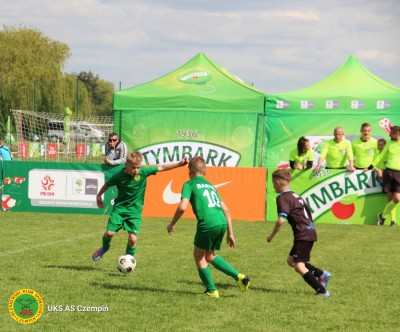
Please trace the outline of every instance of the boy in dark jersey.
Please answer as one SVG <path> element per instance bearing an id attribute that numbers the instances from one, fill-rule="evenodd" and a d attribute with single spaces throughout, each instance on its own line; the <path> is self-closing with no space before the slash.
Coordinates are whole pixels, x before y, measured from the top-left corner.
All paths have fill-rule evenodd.
<path id="1" fill-rule="evenodd" d="M 154 166 L 141 167 L 142 159 L 142 154 L 139 152 L 132 152 L 127 154 L 127 160 L 125 164 L 125 168 L 113 175 L 102 187 L 99 191 L 96 197 L 98 208 L 104 207 L 102 196 L 109 187 L 116 186 L 118 190 L 118 195 L 114 202 L 113 208 L 108 221 L 107 227 L 102 239 L 103 245 L 93 253 L 92 258 L 96 262 L 109 250 L 112 237 L 122 228 L 128 232 L 128 241 L 125 253 L 134 256 L 136 249 L 137 237 L 140 230 L 143 206 L 146 187 L 147 183 L 146 178 L 151 175 L 155 174 L 159 171 L 167 171 L 182 166 L 187 165 L 188 161 L 186 157 L 179 162 Z"/>
<path id="2" fill-rule="evenodd" d="M 287 219 L 292 228 L 294 239 L 294 243 L 287 259 L 288 265 L 294 268 L 296 272 L 300 274 L 307 283 L 316 291 L 316 295 L 323 297 L 329 297 L 330 293 L 326 288 L 328 282 L 331 277 L 330 273 L 322 270 L 310 264 L 310 255 L 314 242 L 318 240 L 311 213 L 307 204 L 300 196 L 290 190 L 291 173 L 285 169 L 278 169 L 272 175 L 273 184 L 275 191 L 279 194 L 276 199 L 277 205 L 278 219 L 271 234 L 267 238 L 267 242 L 271 242 L 276 234 L 280 229 L 283 224 L 285 219 Z"/>
<path id="3" fill-rule="evenodd" d="M 231 216 L 228 208 L 222 200 L 214 186 L 204 178 L 206 171 L 206 164 L 204 159 L 199 156 L 194 156 L 189 163 L 189 174 L 190 180 L 183 184 L 181 197 L 181 201 L 170 223 L 167 227 L 168 234 L 172 234 L 175 225 L 182 216 L 190 203 L 197 220 L 197 229 L 194 240 L 194 257 L 200 278 L 206 288 L 204 293 L 213 298 L 219 298 L 219 293 L 215 286 L 212 278 L 211 271 L 208 265 L 210 263 L 218 270 L 233 278 L 243 292 L 247 291 L 250 285 L 249 278 L 245 275 L 240 273 L 220 256 L 215 255 L 214 251 L 220 249 L 225 232 L 227 231 L 227 242 L 230 249 L 235 247 L 235 241 L 232 227 Z"/>

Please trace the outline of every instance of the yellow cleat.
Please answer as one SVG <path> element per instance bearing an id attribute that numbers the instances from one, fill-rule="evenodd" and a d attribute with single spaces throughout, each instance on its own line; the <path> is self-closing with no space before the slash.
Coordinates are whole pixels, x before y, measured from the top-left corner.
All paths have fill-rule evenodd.
<path id="1" fill-rule="evenodd" d="M 241 291 L 243 292 L 247 292 L 251 284 L 250 285 L 250 281 L 249 277 L 243 274 L 238 274 L 238 278 L 237 283 L 238 284 Z"/>

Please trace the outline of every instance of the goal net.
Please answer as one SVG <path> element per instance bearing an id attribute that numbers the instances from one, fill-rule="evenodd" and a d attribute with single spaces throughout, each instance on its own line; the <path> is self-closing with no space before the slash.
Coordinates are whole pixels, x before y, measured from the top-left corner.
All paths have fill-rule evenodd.
<path id="1" fill-rule="evenodd" d="M 101 116 L 77 117 L 67 107 L 64 114 L 58 114 L 42 112 L 34 112 L 26 110 L 11 110 L 15 125 L 15 141 L 12 145 L 13 157 L 19 160 L 42 161 L 82 162 L 103 162 L 104 156 L 104 145 L 108 138 L 109 133 L 113 132 L 113 116 Z"/>

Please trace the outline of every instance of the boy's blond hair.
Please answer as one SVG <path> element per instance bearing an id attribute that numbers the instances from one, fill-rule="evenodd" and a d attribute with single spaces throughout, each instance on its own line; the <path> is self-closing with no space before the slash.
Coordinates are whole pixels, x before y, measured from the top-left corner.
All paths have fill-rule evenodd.
<path id="1" fill-rule="evenodd" d="M 203 157 L 199 156 L 195 156 L 190 160 L 188 165 L 190 173 L 190 174 L 197 175 L 199 174 L 204 175 L 206 171 L 206 163 Z"/>
<path id="2" fill-rule="evenodd" d="M 138 151 L 134 151 L 127 154 L 127 156 L 126 163 L 130 163 L 135 165 L 139 164 L 139 166 L 142 162 L 143 158 L 142 154 Z"/>
<path id="3" fill-rule="evenodd" d="M 291 178 L 291 173 L 289 170 L 285 169 L 279 169 L 275 171 L 274 171 L 272 175 L 272 177 L 273 181 L 278 180 L 280 180 L 283 184 L 288 185 L 290 184 Z"/>

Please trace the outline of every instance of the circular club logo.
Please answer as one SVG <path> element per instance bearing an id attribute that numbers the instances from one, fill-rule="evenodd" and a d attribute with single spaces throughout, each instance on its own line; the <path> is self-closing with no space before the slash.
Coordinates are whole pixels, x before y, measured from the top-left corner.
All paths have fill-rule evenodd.
<path id="1" fill-rule="evenodd" d="M 38 293 L 33 290 L 29 289 L 22 289 L 15 292 L 11 297 L 8 304 L 9 313 L 13 319 L 22 324 L 30 324 L 36 322 L 40 317 L 43 312 L 43 301 L 41 297 Z"/>

